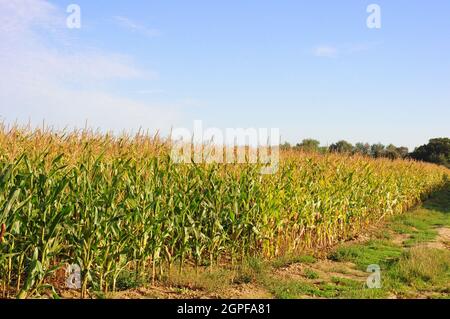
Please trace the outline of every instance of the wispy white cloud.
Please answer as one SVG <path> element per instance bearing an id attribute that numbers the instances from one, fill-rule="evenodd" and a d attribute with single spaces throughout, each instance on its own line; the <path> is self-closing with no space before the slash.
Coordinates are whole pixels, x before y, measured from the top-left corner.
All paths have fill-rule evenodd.
<path id="1" fill-rule="evenodd" d="M 2 36 L 7 35 L 13 35 L 14 33 L 18 33 L 31 35 L 30 27 L 34 27 L 39 26 L 48 28 L 56 26 L 61 21 L 62 17 L 56 14 L 57 8 L 50 3 L 44 0 L 18 0 L 14 1 L 6 0 L 0 0 L 0 19 L 1 17 L 0 30 Z"/>
<path id="2" fill-rule="evenodd" d="M 323 57 L 330 58 L 334 58 L 338 56 L 339 51 L 336 47 L 332 46 L 321 45 L 314 48 L 313 52 L 316 57 Z"/>
<path id="3" fill-rule="evenodd" d="M 149 28 L 143 25 L 136 22 L 129 18 L 121 16 L 113 16 L 114 19 L 120 26 L 135 32 L 142 34 L 145 36 L 150 37 L 157 37 L 161 35 L 161 32 L 157 29 L 153 28 Z"/>
<path id="4" fill-rule="evenodd" d="M 149 80 L 156 78 L 157 73 L 140 69 L 130 56 L 111 52 L 105 52 L 97 48 L 87 48 L 71 40 L 67 33 L 64 11 L 43 0 L 0 0 L 0 60 L 0 113 L 3 119 L 22 122 L 30 120 L 34 123 L 38 123 L 45 119 L 46 123 L 59 127 L 83 127 L 86 120 L 92 127 L 118 131 L 142 128 L 155 129 L 169 128 L 178 121 L 179 115 L 176 105 L 154 105 L 118 95 L 108 84 L 112 81 L 123 81 L 140 79 Z"/>

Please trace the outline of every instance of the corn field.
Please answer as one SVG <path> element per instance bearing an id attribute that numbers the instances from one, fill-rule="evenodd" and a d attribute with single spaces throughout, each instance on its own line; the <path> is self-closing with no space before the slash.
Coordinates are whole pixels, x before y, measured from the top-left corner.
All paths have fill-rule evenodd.
<path id="1" fill-rule="evenodd" d="M 115 291 L 117 279 L 125 269 L 153 282 L 172 268 L 182 272 L 185 267 L 201 267 L 224 264 L 233 265 L 248 257 L 255 256 L 267 259 L 313 247 L 323 247 L 352 237 L 387 216 L 402 213 L 445 184 L 450 170 L 434 165 L 403 160 L 373 159 L 357 156 L 307 154 L 293 151 L 282 152 L 279 171 L 273 175 L 261 175 L 257 164 L 176 164 L 171 161 L 168 143 L 159 138 L 145 135 L 114 137 L 87 131 L 60 133 L 48 131 L 0 127 L 0 293 L 0 297 L 31 298 L 52 290 L 56 297 L 59 288 L 64 285 L 59 275 L 68 265 L 77 264 L 81 269 L 81 297 L 87 297 L 90 291 Z"/>

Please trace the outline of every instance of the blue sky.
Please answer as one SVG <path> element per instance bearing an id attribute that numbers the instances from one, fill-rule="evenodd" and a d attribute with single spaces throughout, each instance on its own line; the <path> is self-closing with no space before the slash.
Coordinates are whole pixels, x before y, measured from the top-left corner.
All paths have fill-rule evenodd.
<path id="1" fill-rule="evenodd" d="M 206 127 L 279 127 L 283 138 L 293 143 L 309 137 L 317 138 L 325 145 L 340 140 L 392 143 L 413 148 L 433 137 L 450 135 L 450 1 L 365 1 L 231 0 L 223 1 L 193 0 L 91 1 L 0 0 L 0 69 L 3 75 L 0 81 L 0 116 L 5 122 L 40 123 L 44 120 L 54 127 L 82 127 L 87 119 L 89 125 L 106 130 L 135 130 L 140 127 L 167 132 L 173 127 L 181 126 L 191 128 L 194 120 L 203 120 Z M 80 30 L 66 29 L 66 7 L 72 2 L 81 7 L 82 26 Z M 381 7 L 382 29 L 370 29 L 366 27 L 367 7 L 372 2 Z"/>

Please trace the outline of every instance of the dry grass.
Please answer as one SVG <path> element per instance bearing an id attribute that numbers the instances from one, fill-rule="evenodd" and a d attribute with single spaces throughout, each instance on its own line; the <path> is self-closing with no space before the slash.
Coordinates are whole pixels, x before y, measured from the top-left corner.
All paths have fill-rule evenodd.
<path id="1" fill-rule="evenodd" d="M 450 268 L 450 253 L 439 249 L 420 246 L 418 247 L 413 247 L 405 253 L 399 261 L 396 270 L 400 278 L 406 283 L 411 283 L 424 282 L 432 284 L 438 284 L 445 280 L 449 280 L 448 275 Z"/>

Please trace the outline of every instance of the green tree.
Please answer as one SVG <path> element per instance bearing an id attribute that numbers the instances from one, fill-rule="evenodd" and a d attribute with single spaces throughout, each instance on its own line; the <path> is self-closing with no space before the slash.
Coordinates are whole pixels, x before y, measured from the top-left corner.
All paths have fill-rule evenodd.
<path id="1" fill-rule="evenodd" d="M 354 149 L 352 144 L 344 140 L 343 140 L 331 145 L 330 148 L 329 148 L 331 152 L 345 153 L 349 153 L 353 152 L 353 148 Z"/>
<path id="2" fill-rule="evenodd" d="M 412 158 L 418 160 L 439 164 L 443 165 L 450 168 L 450 138 L 435 138 L 428 141 L 430 142 L 415 149 L 415 150 L 411 155 Z"/>
<path id="3" fill-rule="evenodd" d="M 397 152 L 400 156 L 402 159 L 403 157 L 403 159 L 408 157 L 409 153 L 409 149 L 406 147 L 397 147 Z"/>
<path id="4" fill-rule="evenodd" d="M 398 153 L 398 149 L 395 145 L 391 144 L 385 148 L 385 150 L 383 156 L 393 160 L 396 159 L 400 158 L 402 156 Z"/>
<path id="5" fill-rule="evenodd" d="M 371 147 L 371 155 L 376 158 L 380 158 L 384 156 L 385 156 L 385 147 L 383 144 L 379 143 L 377 144 L 373 144 Z"/>
<path id="6" fill-rule="evenodd" d="M 319 152 L 320 150 L 320 142 L 314 139 L 304 139 L 302 142 L 296 145 L 297 148 L 304 151 L 315 152 Z"/>
<path id="7" fill-rule="evenodd" d="M 291 149 L 291 147 L 290 143 L 286 142 L 280 145 L 280 147 L 281 150 L 287 150 Z"/>
<path id="8" fill-rule="evenodd" d="M 366 155 L 370 155 L 371 153 L 371 151 L 370 144 L 366 143 L 363 143 L 359 142 L 361 143 L 356 143 L 355 146 L 354 152 L 359 154 Z"/>

